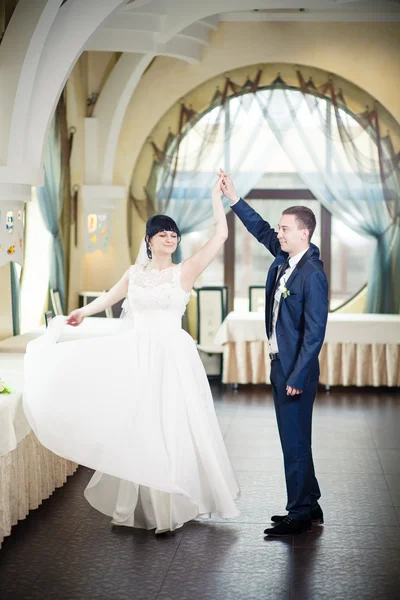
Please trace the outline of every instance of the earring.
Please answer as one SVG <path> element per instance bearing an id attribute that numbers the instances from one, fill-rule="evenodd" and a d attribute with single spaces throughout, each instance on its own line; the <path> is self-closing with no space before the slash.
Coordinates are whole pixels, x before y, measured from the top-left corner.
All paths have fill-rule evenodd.
<path id="1" fill-rule="evenodd" d="M 152 253 L 150 244 L 146 241 L 146 249 L 147 255 L 150 260 L 152 259 Z"/>

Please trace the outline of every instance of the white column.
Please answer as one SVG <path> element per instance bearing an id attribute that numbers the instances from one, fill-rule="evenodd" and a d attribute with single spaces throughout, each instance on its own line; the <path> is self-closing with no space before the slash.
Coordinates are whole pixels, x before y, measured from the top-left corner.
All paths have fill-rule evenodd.
<path id="1" fill-rule="evenodd" d="M 101 182 L 99 171 L 99 155 L 98 132 L 98 121 L 95 117 L 84 118 L 84 126 L 85 138 L 84 142 L 85 170 L 84 169 L 85 177 L 85 184 L 90 186 L 102 183 Z"/>
<path id="2" fill-rule="evenodd" d="M 23 183 L 2 183 L 0 178 L 0 340 L 1 340 L 13 335 L 12 296 L 11 291 L 10 268 L 9 263 L 12 261 L 23 265 L 23 244 L 24 208 L 25 202 L 31 200 L 31 185 Z"/>
<path id="3" fill-rule="evenodd" d="M 62 0 L 19 0 L 6 31 L 0 47 L 0 165 L 22 163 L 23 146 L 28 108 L 31 100 L 34 83 L 43 48 L 48 34 L 53 24 Z"/>
<path id="4" fill-rule="evenodd" d="M 90 290 L 99 291 L 111 288 L 120 278 L 131 263 L 127 235 L 126 213 L 127 209 L 127 188 L 118 186 L 94 185 L 84 185 L 80 188 L 79 199 L 79 207 L 78 242 L 79 254 L 72 252 L 71 259 L 71 273 L 81 272 L 79 283 L 74 276 L 74 282 L 70 289 L 70 305 L 74 306 L 77 299 L 77 293 L 83 290 Z"/>

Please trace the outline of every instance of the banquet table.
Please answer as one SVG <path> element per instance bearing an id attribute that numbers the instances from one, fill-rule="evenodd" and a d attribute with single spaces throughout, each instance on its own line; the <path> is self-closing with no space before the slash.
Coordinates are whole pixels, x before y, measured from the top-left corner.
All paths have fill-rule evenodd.
<path id="1" fill-rule="evenodd" d="M 329 313 L 325 340 L 319 357 L 321 371 L 320 382 L 325 385 L 362 386 L 400 386 L 400 315 L 359 314 Z M 222 379 L 224 383 L 270 383 L 270 370 L 269 347 L 265 332 L 265 318 L 262 312 L 230 312 L 223 322 L 215 338 L 215 343 L 224 347 L 223 356 L 223 374 Z"/>
<path id="2" fill-rule="evenodd" d="M 26 418 L 23 409 L 23 371 L 24 355 L 28 342 L 43 335 L 45 331 L 45 327 L 40 327 L 28 333 L 13 337 L 0 342 L 0 376 L 12 390 L 12 394 L 0 394 L 0 546 L 5 537 L 10 535 L 12 526 L 26 517 L 31 510 L 35 509 L 58 488 L 63 486 L 69 476 L 77 470 L 77 464 L 54 454 L 39 443 Z M 78 328 L 66 326 L 59 341 L 63 342 L 75 339 L 110 335 L 123 331 L 127 324 L 118 319 L 86 318 Z"/>
<path id="3" fill-rule="evenodd" d="M 1 353 L 0 358 L 0 375 L 14 392 L 10 394 L 0 394 L 0 546 L 5 537 L 10 535 L 12 526 L 20 520 L 25 519 L 30 510 L 35 509 L 59 487 L 63 486 L 68 476 L 73 474 L 77 468 L 76 464 L 52 453 L 41 445 L 32 431 L 24 413 L 22 404 L 23 392 L 23 353 Z"/>

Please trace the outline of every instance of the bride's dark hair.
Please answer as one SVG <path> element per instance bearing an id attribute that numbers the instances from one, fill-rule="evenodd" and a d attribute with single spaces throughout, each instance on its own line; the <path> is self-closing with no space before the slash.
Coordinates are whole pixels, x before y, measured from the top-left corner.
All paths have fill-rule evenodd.
<path id="1" fill-rule="evenodd" d="M 146 243 L 146 248 L 147 254 L 150 259 L 152 258 L 151 249 L 149 243 L 150 239 L 155 235 L 163 231 L 167 231 L 176 233 L 178 238 L 178 245 L 181 240 L 181 234 L 179 229 L 177 225 L 173 219 L 166 215 L 160 215 L 153 215 L 146 223 L 146 233 L 145 237 Z"/>

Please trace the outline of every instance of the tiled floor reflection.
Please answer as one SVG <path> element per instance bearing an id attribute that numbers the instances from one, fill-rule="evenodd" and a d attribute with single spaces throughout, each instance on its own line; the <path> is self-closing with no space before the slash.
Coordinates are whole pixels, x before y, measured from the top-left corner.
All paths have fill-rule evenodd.
<path id="1" fill-rule="evenodd" d="M 396 390 L 359 390 L 338 388 L 327 394 L 321 389 L 315 406 L 313 444 L 316 469 L 323 495 L 321 502 L 326 520 L 325 527 L 315 527 L 313 533 L 286 539 L 263 539 L 263 529 L 268 526 L 271 514 L 284 511 L 285 495 L 282 460 L 270 390 L 264 386 L 243 386 L 237 391 L 216 384 L 213 388 L 217 413 L 227 446 L 241 484 L 240 517 L 228 523 L 215 518 L 210 522 L 192 522 L 175 533 L 157 537 L 150 532 L 111 527 L 109 519 L 93 510 L 81 495 L 91 473 L 83 467 L 59 490 L 26 520 L 19 523 L 0 551 L 0 600 L 7 600 L 129 600 L 348 600 L 394 600 L 400 597 L 400 392 Z"/>

